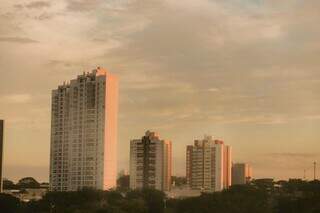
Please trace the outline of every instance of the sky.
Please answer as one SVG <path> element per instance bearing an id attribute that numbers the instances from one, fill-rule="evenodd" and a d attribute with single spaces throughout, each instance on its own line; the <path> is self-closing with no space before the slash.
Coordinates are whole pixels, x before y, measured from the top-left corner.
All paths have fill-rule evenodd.
<path id="1" fill-rule="evenodd" d="M 312 179 L 313 161 L 320 162 L 320 41 L 320 1 L 316 0 L 144 0 L 1 0 L 0 15 L 0 117 L 6 121 L 4 152 L 4 176 L 15 181 L 26 176 L 32 176 L 41 181 L 48 181 L 49 169 L 51 90 L 85 71 L 90 71 L 98 66 L 104 67 L 120 78 L 118 161 L 119 170 L 128 168 L 130 139 L 141 138 L 148 129 L 158 132 L 162 138 L 172 140 L 173 146 L 174 175 L 185 175 L 185 147 L 206 135 L 212 135 L 233 147 L 233 162 L 246 162 L 252 165 L 254 178 L 271 177 L 277 179 L 302 178 L 305 170 L 307 178 Z"/>

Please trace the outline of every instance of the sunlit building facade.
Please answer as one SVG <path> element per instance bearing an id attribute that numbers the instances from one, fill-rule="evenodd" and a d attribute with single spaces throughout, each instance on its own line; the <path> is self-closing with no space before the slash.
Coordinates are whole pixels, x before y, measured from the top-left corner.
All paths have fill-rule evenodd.
<path id="1" fill-rule="evenodd" d="M 172 145 L 171 141 L 165 140 L 160 139 L 159 135 L 155 132 L 147 131 L 144 136 L 140 139 L 131 140 L 130 145 L 130 188 L 133 189 L 150 188 L 159 190 L 164 191 L 170 191 L 171 187 L 172 163 Z"/>
<path id="2" fill-rule="evenodd" d="M 219 140 L 213 140 L 212 136 L 205 136 L 205 138 L 201 140 L 195 140 L 194 145 L 187 146 L 186 155 L 186 171 L 187 183 L 191 189 L 197 190 L 210 191 L 220 191 L 227 188 L 231 185 L 231 147 L 224 144 L 224 142 Z"/>
<path id="3" fill-rule="evenodd" d="M 52 91 L 51 137 L 50 164 L 50 191 L 73 191 L 85 188 L 91 188 L 104 190 L 116 187 L 117 167 L 117 126 L 118 104 L 118 80 L 116 76 L 99 67 L 90 73 L 84 73 L 76 78 Z"/>
<path id="4" fill-rule="evenodd" d="M 246 163 L 236 163 L 232 165 L 232 185 L 237 185 L 246 184 L 250 182 L 252 178 L 252 169 L 250 165 Z"/>

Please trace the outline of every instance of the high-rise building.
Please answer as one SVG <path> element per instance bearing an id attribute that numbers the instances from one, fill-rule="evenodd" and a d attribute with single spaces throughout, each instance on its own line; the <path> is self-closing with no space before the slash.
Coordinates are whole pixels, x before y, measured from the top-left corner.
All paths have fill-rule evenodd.
<path id="1" fill-rule="evenodd" d="M 4 120 L 0 120 L 0 193 L 2 192 L 3 186 L 3 179 L 2 175 L 3 165 L 3 149 L 4 133 Z"/>
<path id="2" fill-rule="evenodd" d="M 186 157 L 186 175 L 188 184 L 191 189 L 207 191 L 220 191 L 227 188 L 231 185 L 231 147 L 224 144 L 224 142 L 217 140 L 213 140 L 212 136 L 207 136 L 201 140 L 195 140 L 194 145 L 187 146 Z"/>
<path id="3" fill-rule="evenodd" d="M 85 188 L 91 188 L 104 190 L 116 187 L 117 167 L 117 125 L 118 103 L 118 80 L 116 76 L 99 67 L 90 73 L 84 73 L 76 78 L 52 91 L 51 137 L 50 166 L 50 191 L 73 191 Z"/>
<path id="4" fill-rule="evenodd" d="M 131 140 L 130 145 L 130 188 L 132 189 L 151 188 L 163 191 L 169 191 L 171 188 L 172 162 L 172 145 L 171 141 L 166 140 L 162 140 L 157 133 L 153 132 L 147 131 L 144 136 L 140 139 Z"/>
<path id="5" fill-rule="evenodd" d="M 232 185 L 237 185 L 246 184 L 251 181 L 252 175 L 252 169 L 250 165 L 246 163 L 237 163 L 232 165 Z"/>

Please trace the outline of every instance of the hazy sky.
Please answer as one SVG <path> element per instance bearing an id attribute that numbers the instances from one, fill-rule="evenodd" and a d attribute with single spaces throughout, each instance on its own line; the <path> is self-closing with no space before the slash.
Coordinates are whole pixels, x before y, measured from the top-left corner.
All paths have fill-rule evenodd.
<path id="1" fill-rule="evenodd" d="M 50 129 L 50 91 L 66 80 L 70 80 L 85 71 L 89 71 L 99 65 L 120 76 L 119 149 L 119 169 L 128 168 L 129 139 L 141 137 L 147 129 L 156 130 L 162 137 L 173 141 L 174 174 L 185 175 L 185 146 L 209 133 L 233 146 L 233 161 L 252 163 L 255 177 L 272 177 L 277 178 L 302 177 L 305 168 L 308 178 L 312 178 L 312 161 L 320 161 L 320 0 L 124 0 L 56 0 L 52 1 L 12 0 L 0 0 L 0 118 L 6 119 L 5 158 L 4 176 L 14 180 L 26 176 L 33 176 L 42 181 L 48 180 Z"/>

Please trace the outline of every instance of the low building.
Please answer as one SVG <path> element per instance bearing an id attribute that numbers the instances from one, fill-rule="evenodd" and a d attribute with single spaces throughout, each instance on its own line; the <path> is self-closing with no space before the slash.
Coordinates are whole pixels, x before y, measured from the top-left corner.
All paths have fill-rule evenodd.
<path id="1" fill-rule="evenodd" d="M 26 188 L 28 189 L 14 190 L 4 190 L 3 193 L 12 195 L 13 196 L 19 199 L 24 202 L 28 202 L 34 200 L 38 200 L 42 199 L 43 196 L 48 192 L 48 188 Z"/>
<path id="2" fill-rule="evenodd" d="M 181 199 L 191 197 L 197 197 L 201 195 L 201 190 L 193 190 L 191 189 L 187 186 L 183 187 L 173 187 L 170 192 L 166 192 L 166 194 L 168 198 L 177 199 Z"/>

